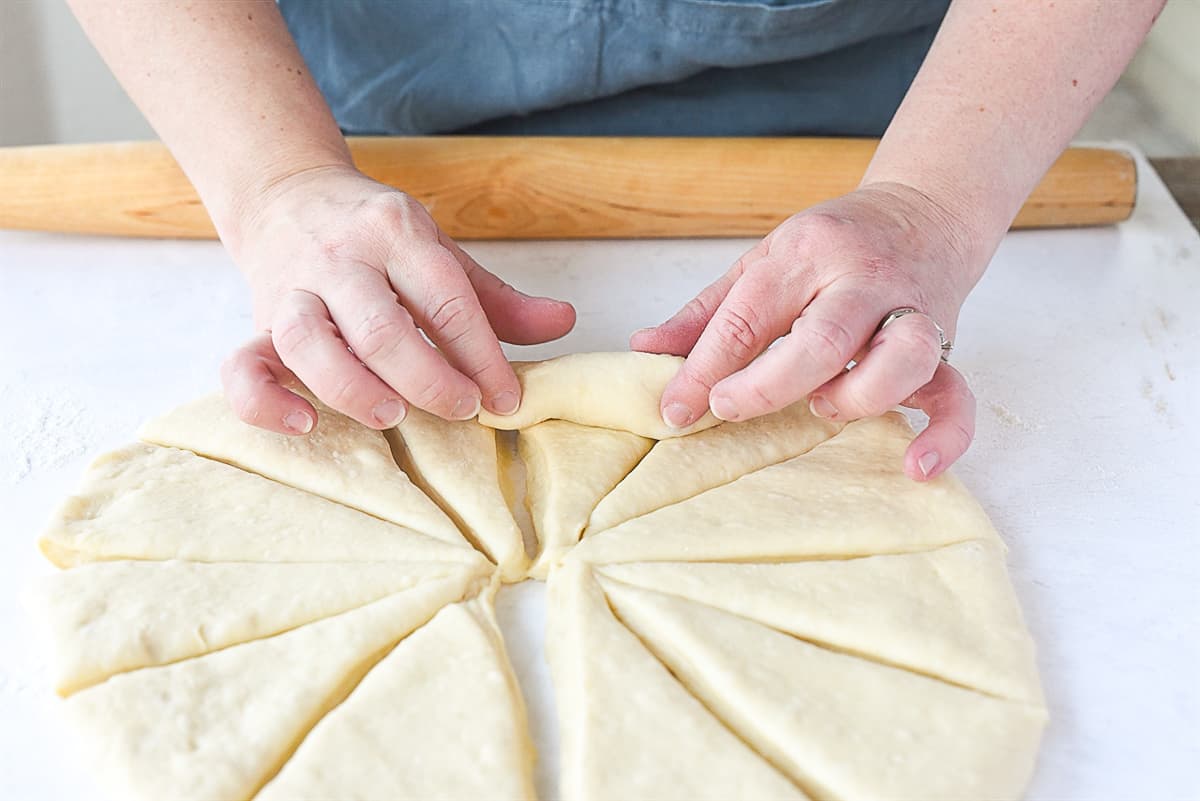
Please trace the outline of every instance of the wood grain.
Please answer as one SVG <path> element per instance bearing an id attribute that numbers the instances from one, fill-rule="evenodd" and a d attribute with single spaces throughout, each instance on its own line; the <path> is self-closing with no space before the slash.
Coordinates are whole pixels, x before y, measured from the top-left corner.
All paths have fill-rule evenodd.
<path id="1" fill-rule="evenodd" d="M 792 213 L 853 189 L 872 156 L 875 140 L 791 138 L 722 139 L 614 138 L 379 137 L 349 139 L 358 166 L 371 177 L 409 192 L 426 204 L 449 235 L 462 239 L 527 239 L 762 236 Z M 48 146 L 0 149 L 0 228 L 154 237 L 213 238 L 213 226 L 189 182 L 160 142 L 133 142 L 96 145 Z M 1129 155 L 1108 149 L 1069 149 L 1050 170 L 1019 213 L 1013 227 L 1050 227 L 1111 224 L 1128 218 L 1135 202 L 1136 168 Z"/>

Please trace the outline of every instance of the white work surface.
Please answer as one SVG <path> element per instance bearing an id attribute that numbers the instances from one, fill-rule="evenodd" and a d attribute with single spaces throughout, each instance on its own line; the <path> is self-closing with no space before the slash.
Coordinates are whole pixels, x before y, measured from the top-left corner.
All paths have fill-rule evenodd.
<path id="1" fill-rule="evenodd" d="M 1011 234 L 963 312 L 954 359 L 979 396 L 978 437 L 955 471 L 982 503 L 1009 544 L 1012 576 L 1034 635 L 1051 714 L 1030 799 L 1197 799 L 1200 789 L 1200 240 L 1143 160 L 1137 213 L 1119 228 Z M 59 500 L 71 491 L 91 456 L 132 439 L 140 421 L 216 387 L 219 360 L 251 331 L 247 291 L 217 243 L 133 241 L 0 232 L 0 415 L 0 508 L 6 521 L 0 546 L 0 798 L 30 801 L 98 796 L 75 756 L 17 595 L 31 577 L 49 569 L 35 551 L 33 540 Z M 640 242 L 474 243 L 467 247 L 486 265 L 524 289 L 570 299 L 580 311 L 577 330 L 558 344 L 511 351 L 530 358 L 571 351 L 625 348 L 628 332 L 663 319 L 749 246 L 745 241 L 644 241 Z M 541 783 L 550 795 L 555 761 L 552 697 L 541 657 L 542 585 L 530 582 L 500 594 L 501 615 L 542 748 Z"/>

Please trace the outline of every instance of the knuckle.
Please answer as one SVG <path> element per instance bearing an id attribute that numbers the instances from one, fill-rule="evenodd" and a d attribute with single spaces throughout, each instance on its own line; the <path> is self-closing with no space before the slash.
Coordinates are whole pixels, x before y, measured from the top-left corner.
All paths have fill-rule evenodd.
<path id="1" fill-rule="evenodd" d="M 227 384 L 231 381 L 233 377 L 244 370 L 249 362 L 245 349 L 239 348 L 228 355 L 222 362 L 219 369 L 219 373 L 223 381 Z"/>
<path id="2" fill-rule="evenodd" d="M 963 411 L 963 413 L 970 423 L 970 427 L 973 429 L 976 406 L 976 398 L 974 394 L 964 382 L 960 382 L 953 391 L 958 405 Z"/>
<path id="3" fill-rule="evenodd" d="M 357 234 L 374 237 L 381 246 L 392 236 L 399 234 L 406 239 L 419 235 L 423 238 L 436 241 L 437 235 L 436 225 L 420 203 L 407 194 L 396 191 L 379 192 L 364 202 L 356 214 Z"/>
<path id="4" fill-rule="evenodd" d="M 449 397 L 449 384 L 440 376 L 435 375 L 419 386 L 410 396 L 405 395 L 414 405 L 427 410 L 431 410 L 443 405 L 445 400 Z"/>
<path id="5" fill-rule="evenodd" d="M 410 327 L 406 325 L 404 316 L 392 313 L 376 312 L 367 316 L 355 327 L 350 344 L 356 356 L 363 362 L 370 362 L 388 356 L 400 347 L 410 333 Z"/>
<path id="6" fill-rule="evenodd" d="M 757 354 L 762 335 L 762 325 L 760 317 L 747 303 L 731 303 L 722 307 L 715 318 L 716 332 L 723 344 L 729 356 L 740 361 L 748 360 Z"/>
<path id="7" fill-rule="evenodd" d="M 251 397 L 230 397 L 229 402 L 236 416 L 243 422 L 252 425 L 257 425 L 261 416 L 258 406 Z"/>
<path id="8" fill-rule="evenodd" d="M 354 239 L 349 236 L 335 235 L 316 242 L 317 252 L 317 263 L 337 264 L 354 259 L 350 252 L 353 248 L 352 243 Z"/>
<path id="9" fill-rule="evenodd" d="M 429 333 L 441 339 L 444 345 L 450 345 L 467 334 L 476 318 L 474 305 L 466 295 L 452 295 L 431 310 L 428 316 Z"/>
<path id="10" fill-rule="evenodd" d="M 334 409 L 344 412 L 349 412 L 354 409 L 360 399 L 364 397 L 364 388 L 358 376 L 351 374 L 342 374 L 331 380 L 325 390 L 325 402 Z"/>
<path id="11" fill-rule="evenodd" d="M 844 401 L 837 405 L 840 411 L 850 417 L 871 417 L 880 415 L 892 408 L 894 402 L 889 402 L 878 393 L 867 387 L 860 386 L 853 383 L 848 383 L 843 388 Z"/>
<path id="12" fill-rule="evenodd" d="M 845 238 L 847 228 L 845 218 L 828 211 L 813 209 L 793 216 L 786 224 L 787 230 L 786 235 L 773 238 L 769 255 L 791 262 L 808 258 L 815 247 L 822 248 L 829 246 L 839 238 Z"/>
<path id="13" fill-rule="evenodd" d="M 759 381 L 749 381 L 744 387 L 744 391 L 751 402 L 752 407 L 764 411 L 772 411 L 782 408 L 794 399 L 788 399 L 767 385 Z"/>
<path id="14" fill-rule="evenodd" d="M 688 301 L 683 308 L 683 315 L 689 317 L 702 320 L 710 320 L 714 311 L 702 296 L 697 296 Z"/>
<path id="15" fill-rule="evenodd" d="M 857 340 L 847 327 L 839 321 L 827 318 L 810 318 L 800 317 L 793 328 L 794 332 L 799 333 L 801 338 L 801 347 L 816 364 L 835 370 L 844 366 L 851 360 L 857 348 Z"/>
<path id="16" fill-rule="evenodd" d="M 900 351 L 904 352 L 911 360 L 914 370 L 920 369 L 926 381 L 931 378 L 941 355 L 940 341 L 931 324 L 927 324 L 921 327 L 909 326 L 895 332 L 890 337 Z"/>
<path id="17" fill-rule="evenodd" d="M 955 420 L 945 422 L 944 429 L 947 437 L 960 452 L 964 452 L 968 449 L 973 437 L 973 432 L 961 422 Z"/>
<path id="18" fill-rule="evenodd" d="M 394 224 L 404 222 L 413 209 L 413 202 L 409 196 L 399 192 L 379 192 L 366 200 L 363 204 L 360 211 L 360 218 L 369 223 Z"/>
<path id="19" fill-rule="evenodd" d="M 272 328 L 272 340 L 281 356 L 288 354 L 294 354 L 307 349 L 314 344 L 324 331 L 323 321 L 315 315 L 305 312 L 296 312 L 285 317 L 283 323 Z"/>

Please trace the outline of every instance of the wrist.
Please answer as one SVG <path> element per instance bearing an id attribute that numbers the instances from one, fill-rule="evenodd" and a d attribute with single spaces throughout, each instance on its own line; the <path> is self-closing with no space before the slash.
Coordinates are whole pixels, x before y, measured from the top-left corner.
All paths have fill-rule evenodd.
<path id="1" fill-rule="evenodd" d="M 996 223 L 955 193 L 952 187 L 942 187 L 934 182 L 875 177 L 869 172 L 859 187 L 860 191 L 885 193 L 910 211 L 907 217 L 922 228 L 924 233 L 936 232 L 953 261 L 953 269 L 967 279 L 969 288 L 980 278 L 1007 227 L 1007 223 Z"/>
<path id="2" fill-rule="evenodd" d="M 300 159 L 288 160 L 285 166 L 256 170 L 237 181 L 226 192 L 211 213 L 220 238 L 236 259 L 247 237 L 256 229 L 283 197 L 296 189 L 330 176 L 358 173 L 347 152 L 343 158 L 335 152 L 313 152 Z"/>
<path id="3" fill-rule="evenodd" d="M 339 139 L 337 143 L 319 144 L 302 149 L 292 148 L 281 149 L 270 158 L 227 175 L 211 193 L 201 192 L 222 242 L 232 251 L 237 251 L 256 218 L 261 217 L 277 198 L 286 192 L 288 188 L 325 172 L 356 171 L 345 142 Z"/>

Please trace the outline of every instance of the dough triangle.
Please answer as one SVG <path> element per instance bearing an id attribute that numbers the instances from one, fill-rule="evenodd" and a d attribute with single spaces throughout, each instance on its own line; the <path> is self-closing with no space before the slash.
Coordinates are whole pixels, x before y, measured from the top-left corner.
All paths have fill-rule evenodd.
<path id="1" fill-rule="evenodd" d="M 526 499 L 540 547 L 538 557 L 530 571 L 532 578 L 544 578 L 550 567 L 577 543 L 588 518 L 597 502 L 613 489 L 638 463 L 651 448 L 655 441 L 628 432 L 584 426 L 560 420 L 549 420 L 520 431 L 517 439 L 519 454 L 526 467 Z"/>
<path id="2" fill-rule="evenodd" d="M 362 677 L 395 643 L 430 619 L 442 606 L 462 599 L 465 579 L 458 577 L 430 581 L 357 609 L 279 635 L 170 665 L 120 674 L 68 698 L 64 704 L 91 753 L 96 767 L 115 797 L 157 800 L 249 798 L 275 773 L 305 735 L 328 711 L 341 702 Z"/>
<path id="3" fill-rule="evenodd" d="M 33 589 L 32 605 L 53 648 L 57 692 L 66 696 L 118 673 L 173 662 L 276 634 L 356 608 L 432 579 L 470 578 L 470 568 L 458 562 L 228 563 L 116 561 L 89 564 L 42 578 Z"/>
<path id="4" fill-rule="evenodd" d="M 687 499 L 747 474 L 807 452 L 839 431 L 842 425 L 812 416 L 805 401 L 775 413 L 743 422 L 725 423 L 692 435 L 659 441 L 616 488 L 595 506 L 587 526 L 587 533 L 599 532 L 655 510 Z"/>
<path id="5" fill-rule="evenodd" d="M 712 716 L 612 614 L 588 566 L 569 561 L 551 574 L 548 587 L 548 654 L 556 692 L 562 742 L 561 794 L 565 801 L 609 801 L 613 799 L 682 799 L 724 801 L 731 799 L 794 799 L 806 797 L 792 783 Z"/>
<path id="6" fill-rule="evenodd" d="M 1033 642 L 1023 623 L 1020 609 L 1008 579 L 1002 549 L 991 541 L 970 541 L 927 552 L 843 560 L 767 564 L 675 563 L 660 562 L 605 565 L 597 571 L 601 576 L 713 606 L 811 641 L 926 674 L 1001 697 L 1033 703 L 1042 703 Z"/>
<path id="7" fill-rule="evenodd" d="M 557 419 L 588 426 L 628 431 L 652 439 L 665 439 L 692 433 L 717 425 L 720 421 L 709 413 L 685 429 L 672 429 L 663 421 L 659 408 L 663 391 L 685 361 L 677 356 L 632 352 L 599 352 L 570 354 L 540 362 L 514 362 L 513 368 L 522 386 L 522 404 L 514 415 L 503 416 L 481 411 L 478 419 L 483 425 L 502 430 L 524 429 L 546 420 Z"/>
<path id="8" fill-rule="evenodd" d="M 455 561 L 476 565 L 482 557 L 464 541 L 454 545 L 381 520 L 348 507 L 183 450 L 136 443 L 98 458 L 89 468 L 80 491 L 65 502 L 38 543 L 49 560 L 61 567 L 99 560 L 139 559 L 144 560 L 188 559 L 193 561 L 322 562 L 357 561 Z"/>
<path id="9" fill-rule="evenodd" d="M 280 772 L 256 798 L 263 801 L 410 799 L 533 799 L 532 770 L 535 756 L 527 731 L 523 704 L 497 628 L 480 599 L 444 607 L 431 621 L 401 642 L 369 673 L 345 701 L 314 728 Z"/>
<path id="10" fill-rule="evenodd" d="M 403 465 L 417 485 L 437 501 L 481 550 L 499 566 L 502 578 L 508 582 L 522 579 L 528 563 L 522 533 L 512 514 L 502 489 L 495 431 L 473 421 L 449 422 L 415 408 L 411 408 L 405 420 L 389 433 Z"/>
<path id="11" fill-rule="evenodd" d="M 612 529 L 585 537 L 570 557 L 598 563 L 642 561 L 776 561 L 809 558 L 845 557 L 918 551 L 973 539 L 997 539 L 987 517 L 966 490 L 948 473 L 922 484 L 909 479 L 902 473 L 902 457 L 912 433 L 903 417 L 893 413 L 883 417 L 857 421 L 806 454 L 763 469 L 689 499 L 626 522 Z"/>
<path id="12" fill-rule="evenodd" d="M 449 543 L 463 544 L 464 540 L 455 525 L 435 503 L 416 488 L 395 462 L 383 433 L 368 428 L 320 403 L 304 389 L 292 388 L 313 403 L 319 413 L 316 427 L 307 436 L 293 437 L 262 430 L 239 420 L 219 393 L 182 406 L 143 425 L 138 437 L 154 444 L 188 450 L 345 505 Z"/>
<path id="13" fill-rule="evenodd" d="M 1040 707 L 999 699 L 916 674 L 831 651 L 715 608 L 601 578 L 603 588 L 619 619 L 633 630 L 682 682 L 744 739 L 817 797 L 857 801 L 861 799 L 926 799 L 930 801 L 1019 798 L 1031 774 L 1046 713 Z"/>

